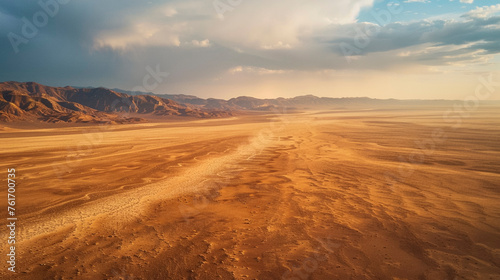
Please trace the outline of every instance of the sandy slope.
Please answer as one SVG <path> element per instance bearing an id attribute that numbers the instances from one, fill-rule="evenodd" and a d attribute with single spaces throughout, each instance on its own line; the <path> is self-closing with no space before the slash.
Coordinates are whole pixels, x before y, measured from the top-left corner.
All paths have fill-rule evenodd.
<path id="1" fill-rule="evenodd" d="M 482 108 L 456 130 L 441 120 L 442 110 L 337 112 L 312 112 L 304 114 L 165 124 L 145 124 L 92 128 L 73 128 L 34 130 L 5 130 L 0 133 L 6 146 L 0 153 L 2 169 L 15 165 L 19 174 L 19 216 L 23 238 L 19 248 L 19 279 L 465 279 L 500 279 L 500 137 L 498 108 Z M 440 137 L 433 137 L 436 128 L 443 129 Z"/>

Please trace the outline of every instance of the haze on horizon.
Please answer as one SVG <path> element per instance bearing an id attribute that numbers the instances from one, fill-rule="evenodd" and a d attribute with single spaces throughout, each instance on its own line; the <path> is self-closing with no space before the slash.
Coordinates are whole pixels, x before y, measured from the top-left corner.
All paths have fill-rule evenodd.
<path id="1" fill-rule="evenodd" d="M 365 96 L 375 98 L 420 99 L 461 99 L 475 91 L 479 77 L 500 74 L 500 5 L 487 0 L 423 0 L 385 1 L 363 0 L 271 2 L 262 0 L 170 1 L 160 0 L 154 1 L 114 0 L 108 1 L 42 0 L 46 8 L 36 2 L 10 1 L 0 3 L 0 59 L 2 63 L 0 81 L 32 81 L 53 86 L 101 86 L 131 90 L 144 85 L 143 81 L 152 68 L 168 74 L 157 83 L 151 79 L 145 90 L 157 93 L 195 95 L 204 98 L 229 98 L 244 95 L 262 98 L 289 97 L 308 94 L 331 97 Z M 38 20 L 36 31 L 24 27 Z"/>

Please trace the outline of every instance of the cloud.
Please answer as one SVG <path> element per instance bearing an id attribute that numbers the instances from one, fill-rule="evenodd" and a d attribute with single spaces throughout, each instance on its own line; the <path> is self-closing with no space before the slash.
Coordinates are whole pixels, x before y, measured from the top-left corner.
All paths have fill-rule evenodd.
<path id="1" fill-rule="evenodd" d="M 20 44 L 21 56 L 32 54 L 35 62 L 37 55 L 41 57 L 53 56 L 56 61 L 63 56 L 54 51 L 62 46 L 68 47 L 61 53 L 72 53 L 72 58 L 90 62 L 89 56 L 96 56 L 100 53 L 112 53 L 115 60 L 119 57 L 125 61 L 129 61 L 138 56 L 147 56 L 141 61 L 156 60 L 148 57 L 162 51 L 161 58 L 169 58 L 176 53 L 175 48 L 191 48 L 195 47 L 228 52 L 230 59 L 237 53 L 239 57 L 253 56 L 255 62 L 273 60 L 271 52 L 304 48 L 301 38 L 319 28 L 325 27 L 332 23 L 353 23 L 362 8 L 369 7 L 373 4 L 373 0 L 343 0 L 339 1 L 319 0 L 313 4 L 306 0 L 295 1 L 287 4 L 261 0 L 245 1 L 224 14 L 224 20 L 220 19 L 211 1 L 192 0 L 151 1 L 146 3 L 134 0 L 119 0 L 105 1 L 89 0 L 87 1 L 71 1 L 64 6 L 60 6 L 58 14 L 51 18 L 48 25 L 40 29 L 36 37 L 29 40 L 29 44 Z M 2 18 L 7 23 L 0 26 L 0 33 L 5 38 L 7 33 L 13 32 L 21 35 L 22 17 L 30 17 L 42 8 L 35 2 L 20 4 L 16 2 L 5 2 L 0 7 Z M 3 40 L 2 52 L 6 58 L 13 53 L 12 48 Z M 16 69 L 14 61 L 12 66 Z M 207 58 L 201 61 L 211 60 Z"/>
<path id="2" fill-rule="evenodd" d="M 59 13 L 26 44 L 20 45 L 20 53 L 16 55 L 6 37 L 10 31 L 21 35 L 22 17 L 31 18 L 40 8 L 36 1 L 21 4 L 15 1 L 7 1 L 0 5 L 0 42 L 1 80 L 31 80 L 54 85 L 87 85 L 131 88 L 141 84 L 147 66 L 161 65 L 162 71 L 172 73 L 159 90 L 169 92 L 199 94 L 195 92 L 188 92 L 193 84 L 204 85 L 221 78 L 246 80 L 243 77 L 297 80 L 302 76 L 312 77 L 325 71 L 390 71 L 422 66 L 465 65 L 487 63 L 495 55 L 500 54 L 500 19 L 497 15 L 500 5 L 480 7 L 463 14 L 461 18 L 395 22 L 382 26 L 357 20 L 360 10 L 372 8 L 374 0 L 322 0 L 314 1 L 302 0 L 288 2 L 257 0 L 239 2 L 220 17 L 214 8 L 213 1 L 197 0 L 144 1 L 130 0 L 112 0 L 106 1 L 88 0 L 84 1 L 71 1 L 60 9 Z M 341 43 L 354 46 L 360 51 L 351 56 L 351 64 L 347 62 L 340 47 Z M 356 45 L 356 40 L 367 36 L 367 45 L 360 47 Z M 366 30 L 378 31 L 368 36 L 362 35 Z"/>
<path id="3" fill-rule="evenodd" d="M 414 2 L 423 3 L 428 3 L 431 1 L 429 0 L 407 0 L 403 2 L 406 3 L 416 3 Z"/>
<path id="4" fill-rule="evenodd" d="M 495 14 L 500 12 L 500 3 L 496 5 L 480 7 L 479 7 L 466 13 L 461 17 L 468 18 L 486 18 L 490 17 Z"/>
<path id="5" fill-rule="evenodd" d="M 293 47 L 289 44 L 284 44 L 284 43 L 280 41 L 275 44 L 271 45 L 263 45 L 261 48 L 269 50 L 276 49 L 290 49 Z"/>
<path id="6" fill-rule="evenodd" d="M 228 70 L 228 73 L 233 74 L 247 73 L 261 75 L 267 75 L 280 74 L 289 73 L 292 71 L 290 70 L 275 70 L 258 67 L 252 67 L 238 66 Z"/>
<path id="7" fill-rule="evenodd" d="M 334 27 L 317 34 L 314 39 L 322 44 L 328 44 L 333 51 L 337 51 L 339 55 L 343 55 L 342 47 L 346 44 L 352 47 L 354 57 L 359 55 L 358 60 L 376 53 L 380 53 L 397 51 L 396 56 L 416 63 L 431 64 L 442 64 L 457 63 L 461 61 L 469 63 L 475 62 L 480 63 L 492 58 L 492 55 L 499 54 L 500 36 L 500 17 L 493 14 L 500 9 L 500 5 L 478 8 L 465 14 L 458 20 L 424 20 L 406 23 L 392 23 L 382 27 L 369 23 L 357 23 Z M 394 64 L 398 64 L 398 58 L 391 60 Z M 410 48 L 418 49 L 418 52 L 407 50 Z M 367 30 L 375 33 L 370 35 Z"/>
<path id="8" fill-rule="evenodd" d="M 209 40 L 207 39 L 201 41 L 197 40 L 192 40 L 191 43 L 193 46 L 198 47 L 210 47 L 211 45 Z"/>
<path id="9" fill-rule="evenodd" d="M 86 4 L 78 3 L 83 13 L 93 5 L 101 8 L 91 12 L 93 18 L 97 20 L 98 26 L 92 30 L 94 48 L 109 47 L 116 49 L 122 49 L 138 45 L 155 46 L 181 46 L 182 42 L 196 40 L 201 37 L 208 38 L 211 42 L 234 47 L 247 48 L 263 48 L 267 49 L 284 48 L 298 43 L 301 35 L 315 29 L 333 23 L 351 23 L 356 21 L 356 17 L 362 8 L 369 7 L 373 4 L 373 0 L 344 0 L 338 1 L 320 0 L 311 5 L 310 1 L 302 0 L 286 3 L 262 0 L 223 2 L 231 8 L 224 11 L 224 16 L 220 17 L 212 1 L 194 0 L 155 1 L 145 5 L 137 1 L 125 0 L 124 4 L 116 0 L 104 2 L 93 0 L 88 0 Z M 104 9 L 113 2 L 113 10 Z"/>

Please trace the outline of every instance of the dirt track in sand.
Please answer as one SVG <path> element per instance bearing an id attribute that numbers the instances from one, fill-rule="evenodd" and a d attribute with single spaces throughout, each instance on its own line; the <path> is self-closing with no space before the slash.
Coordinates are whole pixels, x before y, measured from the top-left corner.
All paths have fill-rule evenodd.
<path id="1" fill-rule="evenodd" d="M 441 110 L 350 112 L 321 112 L 280 116 L 281 120 L 260 117 L 170 124 L 144 124 L 94 128 L 68 128 L 53 130 L 6 130 L 1 132 L 5 148 L 1 154 L 2 169 L 15 166 L 19 175 L 18 201 L 21 242 L 18 247 L 19 279 L 371 279 L 499 279 L 500 271 L 500 160 L 498 110 L 485 108 L 466 121 L 460 129 L 453 129 L 441 121 Z M 416 142 L 430 139 L 436 127 L 443 129 L 445 138 L 434 142 L 418 162 L 410 165 L 402 161 L 420 151 Z"/>

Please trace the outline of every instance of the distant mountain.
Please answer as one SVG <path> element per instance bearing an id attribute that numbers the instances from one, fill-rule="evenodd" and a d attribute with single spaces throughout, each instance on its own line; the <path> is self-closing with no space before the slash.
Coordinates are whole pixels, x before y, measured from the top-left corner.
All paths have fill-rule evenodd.
<path id="1" fill-rule="evenodd" d="M 25 83 L 15 82 L 1 82 L 0 87 L 0 121 L 35 119 L 48 122 L 89 122 L 93 123 L 106 122 L 114 122 L 118 123 L 129 122 L 140 122 L 149 116 L 184 116 L 201 118 L 224 117 L 231 115 L 231 113 L 213 110 L 204 110 L 180 104 L 174 101 L 157 96 L 147 95 L 141 95 L 133 96 L 104 88 L 93 88 L 51 87 L 32 82 Z"/>
<path id="2" fill-rule="evenodd" d="M 114 89 L 115 91 L 134 95 L 141 94 L 148 94 L 172 100 L 195 108 L 212 110 L 235 111 L 268 111 L 286 109 L 297 109 L 305 110 L 310 109 L 317 110 L 351 108 L 371 108 L 394 107 L 431 106 L 446 106 L 451 105 L 456 101 L 446 100 L 408 100 L 386 99 L 374 99 L 366 97 L 353 97 L 339 98 L 319 97 L 312 95 L 307 95 L 290 98 L 261 99 L 247 96 L 241 96 L 227 100 L 210 98 L 204 99 L 189 95 L 178 95 L 160 94 L 128 91 L 119 89 Z"/>
<path id="3" fill-rule="evenodd" d="M 346 109 L 417 108 L 437 106 L 452 106 L 458 101 L 444 100 L 415 100 L 373 99 L 365 97 L 353 98 L 331 98 L 308 95 L 291 98 L 260 99 L 246 96 L 242 96 L 227 100 L 210 98 L 204 99 L 189 95 L 161 95 L 152 93 L 101 88 L 54 87 L 46 86 L 32 82 L 25 83 L 15 82 L 2 82 L 0 86 L 0 121 L 35 119 L 48 122 L 113 122 L 117 123 L 130 122 L 141 122 L 148 118 L 168 116 L 181 116 L 202 118 L 226 117 L 244 111 L 253 111 L 270 112 L 276 110 L 323 110 Z"/>
<path id="4" fill-rule="evenodd" d="M 248 110 L 259 111 L 268 111 L 279 108 L 307 109 L 313 107 L 327 107 L 331 109 L 334 106 L 346 103 L 345 101 L 348 100 L 358 103 L 361 99 L 371 100 L 368 98 L 322 98 L 311 95 L 303 96 L 292 98 L 260 99 L 246 96 L 242 96 L 228 100 L 218 99 L 213 98 L 203 99 L 192 95 L 174 94 L 156 94 L 151 92 L 129 91 L 115 88 L 114 91 L 133 95 L 145 94 L 158 96 L 164 98 L 170 99 L 177 102 L 202 109 L 216 110 L 233 111 L 244 111 Z"/>

